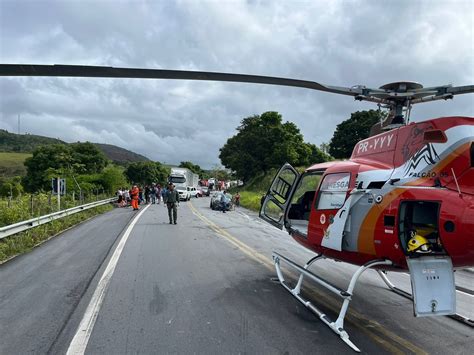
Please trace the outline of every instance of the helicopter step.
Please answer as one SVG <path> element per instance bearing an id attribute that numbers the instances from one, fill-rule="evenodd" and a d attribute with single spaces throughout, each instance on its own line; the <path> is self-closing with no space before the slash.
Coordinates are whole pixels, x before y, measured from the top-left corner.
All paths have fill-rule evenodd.
<path id="1" fill-rule="evenodd" d="M 413 297 L 412 293 L 406 291 L 394 285 L 387 275 L 387 272 L 380 270 L 376 270 L 384 282 L 391 291 L 405 298 L 409 299 L 413 301 Z M 457 313 L 447 315 L 446 316 L 457 321 L 470 327 L 474 327 L 474 319 L 465 316 L 458 313 Z"/>
<path id="2" fill-rule="evenodd" d="M 347 290 L 343 290 L 333 285 L 324 279 L 307 270 L 309 266 L 318 260 L 325 257 L 319 254 L 312 258 L 302 267 L 289 259 L 274 251 L 272 255 L 280 284 L 305 306 L 319 317 L 320 320 L 325 324 L 334 332 L 349 346 L 356 352 L 360 352 L 360 349 L 349 339 L 349 335 L 344 329 L 344 319 L 350 302 L 352 298 L 354 288 L 357 281 L 360 276 L 365 270 L 378 265 L 392 265 L 391 261 L 387 260 L 374 260 L 359 267 L 352 277 Z M 300 293 L 303 280 L 305 276 L 320 285 L 342 298 L 343 302 L 338 317 L 335 321 L 331 321 L 329 317 L 308 300 L 303 298 Z M 282 273 L 281 266 L 282 261 L 286 263 L 291 267 L 300 273 L 296 286 L 292 289 L 285 280 Z"/>

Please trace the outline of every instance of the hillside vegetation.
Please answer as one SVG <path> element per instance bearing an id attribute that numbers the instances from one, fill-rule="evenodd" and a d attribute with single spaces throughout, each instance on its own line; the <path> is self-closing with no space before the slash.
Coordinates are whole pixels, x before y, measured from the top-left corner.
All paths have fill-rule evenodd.
<path id="1" fill-rule="evenodd" d="M 66 143 L 58 139 L 36 135 L 30 134 L 19 134 L 11 133 L 5 130 L 0 129 L 0 151 L 5 152 L 13 152 L 32 153 L 36 147 L 41 145 L 58 144 L 64 144 Z"/>
<path id="2" fill-rule="evenodd" d="M 266 194 L 275 176 L 280 169 L 274 168 L 268 171 L 267 173 L 258 175 L 251 179 L 250 179 L 248 183 L 243 186 L 239 187 L 235 187 L 230 190 L 230 192 L 233 196 L 236 192 L 239 192 L 241 196 L 241 200 L 240 204 L 244 207 L 255 211 L 259 211 L 261 206 L 260 203 L 262 195 Z M 303 167 L 297 167 L 296 169 L 300 174 L 306 169 Z"/>
<path id="3" fill-rule="evenodd" d="M 38 146 L 57 144 L 67 144 L 67 143 L 59 139 L 30 134 L 19 134 L 11 133 L 0 128 L 0 152 L 23 153 L 32 153 Z M 108 159 L 119 165 L 125 165 L 131 162 L 145 161 L 149 161 L 149 159 L 141 155 L 120 147 L 114 145 L 97 143 L 92 143 L 103 152 Z M 0 170 L 4 165 L 2 160 L 0 160 Z M 14 175 L 24 175 L 26 170 L 23 167 L 23 173 Z"/>
<path id="4" fill-rule="evenodd" d="M 0 152 L 0 177 L 7 178 L 15 176 L 24 176 L 26 173 L 26 168 L 24 164 L 25 159 L 32 156 L 32 154 L 26 153 L 2 152 Z"/>
<path id="5" fill-rule="evenodd" d="M 278 170 L 279 169 L 271 169 L 265 174 L 260 174 L 249 180 L 249 182 L 243 186 L 231 189 L 230 193 L 233 195 L 237 192 L 239 192 L 241 196 L 240 202 L 241 206 L 255 211 L 260 211 L 260 201 L 263 194 L 266 194 L 274 177 Z"/>
<path id="6" fill-rule="evenodd" d="M 114 145 L 98 143 L 92 143 L 96 146 L 105 154 L 107 158 L 118 164 L 123 165 L 127 163 L 133 162 L 146 161 L 151 161 L 147 157 L 120 147 Z"/>

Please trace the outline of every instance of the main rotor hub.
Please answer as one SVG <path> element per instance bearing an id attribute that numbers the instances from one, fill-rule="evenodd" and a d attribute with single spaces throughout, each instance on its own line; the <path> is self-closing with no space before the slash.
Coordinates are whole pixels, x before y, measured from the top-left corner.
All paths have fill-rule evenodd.
<path id="1" fill-rule="evenodd" d="M 423 85 L 419 83 L 410 81 L 403 81 L 399 82 L 395 82 L 386 84 L 380 87 L 380 89 L 393 92 L 406 92 L 410 90 L 422 89 Z"/>

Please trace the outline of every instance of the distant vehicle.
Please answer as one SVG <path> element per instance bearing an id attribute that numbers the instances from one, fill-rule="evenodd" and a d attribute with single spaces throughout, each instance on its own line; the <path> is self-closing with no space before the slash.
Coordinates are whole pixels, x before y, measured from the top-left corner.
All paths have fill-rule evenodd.
<path id="1" fill-rule="evenodd" d="M 178 186 L 180 187 L 176 187 L 177 192 L 178 190 L 180 201 L 189 201 L 191 198 L 191 192 L 186 187 Z"/>
<path id="2" fill-rule="evenodd" d="M 202 186 L 198 188 L 198 191 L 199 197 L 208 196 L 210 196 L 210 191 L 208 187 L 206 186 Z"/>
<path id="3" fill-rule="evenodd" d="M 192 192 L 188 189 L 191 188 L 197 189 L 199 178 L 198 174 L 193 173 L 192 171 L 186 168 L 172 167 L 170 174 L 167 181 L 173 183 L 178 191 L 180 196 L 180 200 L 189 200 L 191 196 L 194 196 Z"/>
<path id="4" fill-rule="evenodd" d="M 199 190 L 195 187 L 187 187 L 187 189 L 191 197 L 200 197 L 199 194 Z"/>
<path id="5" fill-rule="evenodd" d="M 223 193 L 224 192 L 219 191 L 218 192 L 214 192 L 214 193 L 211 198 L 210 204 L 210 208 L 213 210 L 222 210 L 223 206 L 221 200 Z M 228 212 L 231 209 L 232 205 L 232 195 L 228 193 L 226 193 L 226 205 L 225 207 Z"/>

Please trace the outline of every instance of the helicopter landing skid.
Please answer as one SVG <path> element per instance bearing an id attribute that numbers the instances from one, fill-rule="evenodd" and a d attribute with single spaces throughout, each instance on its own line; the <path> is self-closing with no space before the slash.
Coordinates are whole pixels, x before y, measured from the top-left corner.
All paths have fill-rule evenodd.
<path id="1" fill-rule="evenodd" d="M 364 265 L 359 267 L 352 277 L 347 290 L 343 290 L 331 284 L 327 281 L 307 270 L 310 265 L 325 256 L 319 254 L 308 261 L 304 267 L 297 264 L 291 260 L 275 252 L 272 255 L 280 284 L 305 306 L 319 317 L 319 319 L 338 335 L 350 347 L 357 352 L 361 350 L 349 339 L 349 335 L 344 329 L 344 320 L 353 292 L 356 283 L 361 274 L 369 268 L 379 265 L 391 265 L 391 261 L 387 260 L 376 260 L 369 262 Z M 304 299 L 300 294 L 302 283 L 305 276 L 342 298 L 343 302 L 342 306 L 336 321 L 331 321 L 326 314 L 319 309 L 308 300 Z M 298 281 L 295 287 L 291 288 L 284 279 L 280 265 L 281 261 L 285 262 L 300 273 Z"/>

